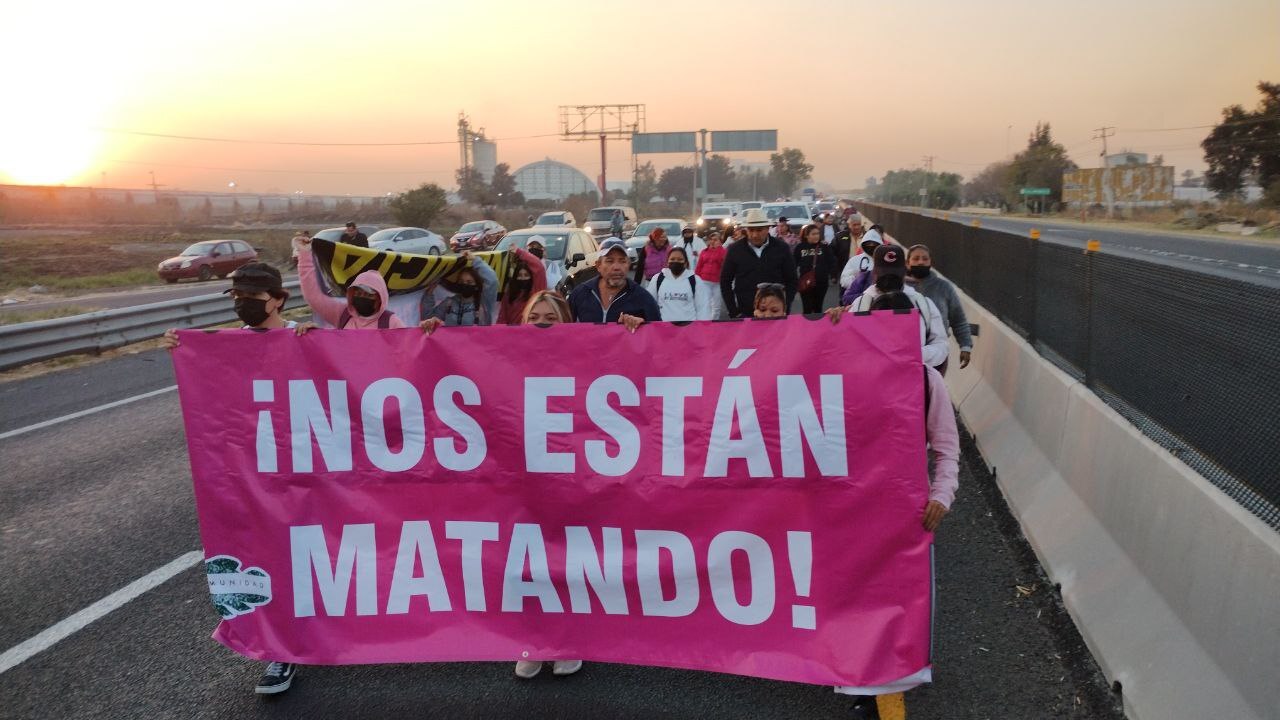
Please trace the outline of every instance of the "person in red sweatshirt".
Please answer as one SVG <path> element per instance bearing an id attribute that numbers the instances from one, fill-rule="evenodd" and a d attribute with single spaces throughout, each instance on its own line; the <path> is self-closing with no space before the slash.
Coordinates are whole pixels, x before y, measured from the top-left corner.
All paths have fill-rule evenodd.
<path id="1" fill-rule="evenodd" d="M 721 271 L 724 263 L 727 251 L 722 242 L 722 235 L 718 230 L 713 230 L 704 238 L 706 247 L 699 253 L 695 273 L 698 282 L 709 301 L 711 319 L 720 319 L 722 315 L 722 301 L 719 288 Z"/>
<path id="2" fill-rule="evenodd" d="M 525 306 L 529 299 L 544 290 L 548 289 L 546 268 L 540 259 L 523 248 L 513 247 L 512 250 L 520 261 L 514 265 L 514 273 L 501 296 L 497 325 L 522 325 L 522 317 Z"/>

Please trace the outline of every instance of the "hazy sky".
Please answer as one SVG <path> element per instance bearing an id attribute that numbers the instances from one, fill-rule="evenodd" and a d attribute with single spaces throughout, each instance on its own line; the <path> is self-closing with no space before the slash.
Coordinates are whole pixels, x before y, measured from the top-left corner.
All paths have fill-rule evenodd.
<path id="1" fill-rule="evenodd" d="M 1080 0 L 1070 3 L 1017 0 L 906 0 L 873 2 L 498 2 L 261 0 L 208 3 L 138 0 L 23 3 L 5 10 L 6 38 L 0 49 L 8 101 L 0 117 L 0 182 L 90 184 L 137 188 L 152 181 L 182 189 L 217 189 L 234 180 L 243 190 L 381 195 L 430 180 L 451 186 L 459 155 L 455 144 L 414 147 L 291 147 L 168 140 L 103 131 L 109 128 L 157 133 L 302 142 L 451 141 L 463 109 L 494 138 L 557 133 L 559 104 L 645 103 L 648 131 L 778 128 L 780 144 L 802 148 L 816 166 L 815 178 L 841 188 L 861 187 L 865 178 L 936 156 L 935 168 L 970 175 L 1022 145 L 1037 120 L 1051 121 L 1055 137 L 1086 167 L 1098 161 L 1093 128 L 1117 126 L 1110 148 L 1162 153 L 1177 168 L 1203 169 L 1198 143 L 1207 131 L 1138 132 L 1211 124 L 1228 103 L 1256 104 L 1258 80 L 1280 81 L 1280 0 Z M 514 167 L 548 156 L 573 164 L 592 178 L 599 172 L 598 144 L 568 143 L 549 137 L 499 141 L 498 158 Z M 629 176 L 629 143 L 613 142 L 608 153 L 612 179 Z M 688 160 L 678 156 L 652 156 L 659 168 Z"/>

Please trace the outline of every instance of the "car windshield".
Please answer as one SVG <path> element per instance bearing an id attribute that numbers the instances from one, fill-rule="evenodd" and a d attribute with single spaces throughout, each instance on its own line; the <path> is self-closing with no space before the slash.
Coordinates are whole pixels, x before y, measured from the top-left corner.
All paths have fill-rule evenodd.
<path id="1" fill-rule="evenodd" d="M 399 228 L 390 228 L 392 229 L 381 230 L 374 233 L 367 238 L 370 244 L 378 242 L 390 242 L 394 236 L 402 230 Z"/>
<path id="2" fill-rule="evenodd" d="M 720 217 L 727 217 L 733 214 L 732 208 L 729 206 L 711 206 L 704 209 L 703 216 Z"/>
<path id="3" fill-rule="evenodd" d="M 762 207 L 763 203 L 759 202 L 749 202 L 751 201 L 742 203 L 742 210 L 751 209 L 757 209 Z"/>
<path id="4" fill-rule="evenodd" d="M 313 237 L 313 239 L 319 239 L 331 241 L 338 241 L 344 233 L 344 228 L 333 228 L 317 232 Z"/>
<path id="5" fill-rule="evenodd" d="M 605 208 L 600 209 L 594 209 L 590 211 L 588 218 L 589 221 L 611 221 L 616 210 Z"/>
<path id="6" fill-rule="evenodd" d="M 679 222 L 655 221 L 645 221 L 638 225 L 635 230 L 634 237 L 643 238 L 647 239 L 648 235 L 655 229 L 660 227 L 663 228 L 668 236 L 673 238 L 681 234 L 683 225 Z"/>
<path id="7" fill-rule="evenodd" d="M 476 221 L 467 223 L 460 227 L 458 231 L 459 233 L 472 232 L 477 232 L 484 229 L 484 221 Z"/>
<path id="8" fill-rule="evenodd" d="M 538 218 L 535 224 L 538 225 L 560 225 L 565 223 L 566 217 L 561 213 L 556 213 L 558 214 L 543 215 Z"/>
<path id="9" fill-rule="evenodd" d="M 776 220 L 781 217 L 787 218 L 789 223 L 794 222 L 804 223 L 809 221 L 809 214 L 806 208 L 800 205 L 777 205 L 765 208 L 768 219 L 772 220 Z"/>
<path id="10" fill-rule="evenodd" d="M 509 234 L 495 247 L 495 251 L 505 251 L 514 247 L 527 248 L 528 240 L 533 237 L 540 236 L 545 240 L 545 259 L 552 260 L 564 260 L 569 233 L 538 233 L 536 234 L 521 234 L 517 235 Z"/>
<path id="11" fill-rule="evenodd" d="M 210 254 L 217 243 L 196 243 L 188 247 L 180 253 L 180 256 L 201 256 Z"/>

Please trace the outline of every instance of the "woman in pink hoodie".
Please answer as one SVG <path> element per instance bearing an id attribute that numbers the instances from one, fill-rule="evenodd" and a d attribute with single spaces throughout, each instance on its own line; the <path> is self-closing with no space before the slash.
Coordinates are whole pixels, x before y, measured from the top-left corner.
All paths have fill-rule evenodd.
<path id="1" fill-rule="evenodd" d="M 326 294 L 319 282 L 309 239 L 297 239 L 300 246 L 298 266 L 302 294 L 316 316 L 336 329 L 380 329 L 405 327 L 403 321 L 388 309 L 388 292 L 385 281 L 377 271 L 364 271 L 347 287 L 346 298 L 336 298 Z"/>

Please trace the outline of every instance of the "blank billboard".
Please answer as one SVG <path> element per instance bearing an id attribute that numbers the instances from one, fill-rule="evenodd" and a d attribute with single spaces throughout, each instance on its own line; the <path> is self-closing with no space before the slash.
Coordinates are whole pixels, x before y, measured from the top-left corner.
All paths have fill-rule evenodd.
<path id="1" fill-rule="evenodd" d="M 773 151 L 777 151 L 777 130 L 755 130 L 753 131 L 716 131 L 712 132 L 711 150 L 717 152 Z"/>
<path id="2" fill-rule="evenodd" d="M 668 133 L 636 133 L 632 135 L 632 154 L 655 153 L 691 153 L 696 151 L 696 132 L 670 132 Z"/>

